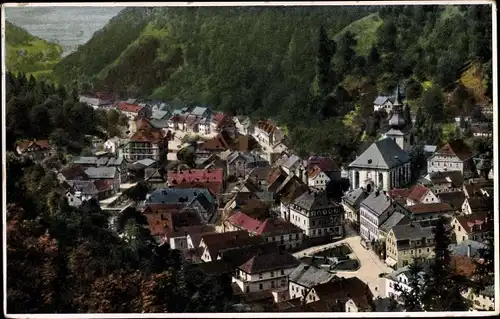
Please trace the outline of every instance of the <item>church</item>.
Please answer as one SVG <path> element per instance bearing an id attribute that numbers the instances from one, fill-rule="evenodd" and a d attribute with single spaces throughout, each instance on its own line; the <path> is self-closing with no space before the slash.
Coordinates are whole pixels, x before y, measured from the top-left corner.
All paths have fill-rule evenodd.
<path id="1" fill-rule="evenodd" d="M 388 191 L 394 188 L 398 188 L 403 187 L 411 181 L 411 160 L 408 154 L 408 151 L 411 145 L 411 123 L 405 123 L 403 112 L 403 106 L 401 99 L 400 91 L 398 85 L 395 99 L 393 105 L 393 113 L 389 121 L 390 129 L 383 135 L 381 139 L 375 142 L 369 147 L 349 165 L 349 176 L 351 189 L 363 188 L 370 192 L 374 190 Z"/>

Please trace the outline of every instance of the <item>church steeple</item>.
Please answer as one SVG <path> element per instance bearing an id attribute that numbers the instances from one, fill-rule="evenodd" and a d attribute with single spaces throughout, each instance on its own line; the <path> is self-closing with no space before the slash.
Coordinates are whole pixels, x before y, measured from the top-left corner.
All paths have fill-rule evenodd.
<path id="1" fill-rule="evenodd" d="M 390 120 L 389 121 L 389 125 L 393 128 L 398 129 L 402 129 L 406 125 L 404 117 L 402 113 L 403 113 L 403 105 L 401 101 L 401 97 L 399 85 L 398 85 L 396 89 L 396 93 L 395 98 L 393 105 L 393 113 Z"/>

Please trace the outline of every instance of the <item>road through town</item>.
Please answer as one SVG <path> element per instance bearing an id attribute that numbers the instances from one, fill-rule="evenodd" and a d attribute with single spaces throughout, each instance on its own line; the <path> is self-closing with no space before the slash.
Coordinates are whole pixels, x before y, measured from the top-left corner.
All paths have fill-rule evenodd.
<path id="1" fill-rule="evenodd" d="M 337 271 L 335 275 L 348 278 L 351 277 L 357 277 L 368 284 L 375 297 L 379 296 L 383 297 L 385 293 L 385 286 L 384 279 L 379 277 L 379 274 L 392 272 L 393 270 L 377 257 L 374 252 L 365 248 L 361 244 L 361 238 L 353 230 L 346 226 L 346 237 L 342 240 L 334 243 L 313 247 L 294 253 L 295 257 L 300 258 L 305 256 L 309 256 L 324 249 L 333 247 L 343 243 L 349 245 L 353 252 L 353 253 L 360 263 L 360 268 L 356 271 Z"/>

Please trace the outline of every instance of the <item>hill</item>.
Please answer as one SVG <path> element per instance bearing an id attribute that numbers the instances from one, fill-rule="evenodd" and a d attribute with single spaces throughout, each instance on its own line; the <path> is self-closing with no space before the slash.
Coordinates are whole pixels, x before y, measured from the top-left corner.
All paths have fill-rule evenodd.
<path id="1" fill-rule="evenodd" d="M 6 26 L 5 35 L 7 52 L 6 53 L 6 65 L 8 70 L 14 73 L 21 72 L 33 75 L 41 79 L 50 79 L 53 67 L 61 60 L 62 48 L 57 44 L 48 42 L 32 35 L 25 30 L 7 21 L 4 26 Z"/>
<path id="2" fill-rule="evenodd" d="M 342 30 L 342 31 L 335 35 L 333 39 L 337 41 L 339 40 L 341 36 L 347 32 L 353 33 L 357 42 L 356 51 L 359 54 L 364 56 L 368 55 L 369 51 L 372 46 L 376 45 L 377 37 L 377 31 L 379 27 L 383 24 L 383 21 L 377 13 L 374 13 L 355 21 Z"/>

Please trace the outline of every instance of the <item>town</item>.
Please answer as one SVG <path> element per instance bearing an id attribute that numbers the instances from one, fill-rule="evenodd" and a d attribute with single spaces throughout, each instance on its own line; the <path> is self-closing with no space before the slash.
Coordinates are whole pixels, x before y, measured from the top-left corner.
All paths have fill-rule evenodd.
<path id="1" fill-rule="evenodd" d="M 495 4 L 445 5 L 359 5 L 294 6 L 174 7 L 160 5 L 153 7 L 62 7 L 12 6 L 6 11 L 5 136 L 5 159 L 6 304 L 7 314 L 134 313 L 238 313 L 238 317 L 261 313 L 365 313 L 386 312 L 403 313 L 498 312 L 495 282 L 495 232 L 494 181 L 497 173 L 494 134 L 496 90 L 494 85 L 491 17 Z"/>
<path id="2" fill-rule="evenodd" d="M 427 166 L 416 179 L 408 152 L 413 140 L 412 123 L 406 123 L 403 114 L 404 101 L 398 85 L 392 97 L 379 96 L 374 102 L 374 112 L 381 108 L 389 109 L 390 130 L 347 165 L 341 166 L 327 156 L 299 157 L 288 149 L 285 133 L 269 119 L 252 122 L 249 118 L 224 114 L 201 106 L 173 109 L 166 103 L 156 101 L 114 100 L 108 96 L 80 96 L 79 101 L 97 109 L 116 109 L 130 121 L 125 137 L 93 142 L 94 155 L 74 157 L 68 165 L 57 172 L 62 192 L 71 206 L 79 207 L 85 200 L 98 199 L 101 209 L 111 212 L 113 223 L 130 209 L 137 210 L 147 218 L 147 227 L 158 243 L 180 251 L 185 263 L 197 264 L 205 272 L 230 275 L 234 294 L 259 311 L 340 311 L 344 312 L 385 311 L 398 296 L 397 283 L 408 289 L 409 264 L 416 258 L 432 259 L 435 246 L 433 228 L 438 219 L 444 218 L 453 235 L 452 262 L 464 274 L 472 276 L 474 262 L 493 230 L 493 165 L 460 139 L 449 140 L 444 146 L 426 146 Z M 55 150 L 47 140 L 35 140 L 17 145 L 18 154 L 41 160 Z M 492 283 L 478 294 L 464 293 L 472 300 L 474 310 L 491 310 L 494 304 Z M 349 186 L 340 198 L 332 199 L 327 190 L 330 184 L 340 185 L 341 179 L 347 179 Z M 131 190 L 147 184 L 140 195 L 130 196 Z"/>

